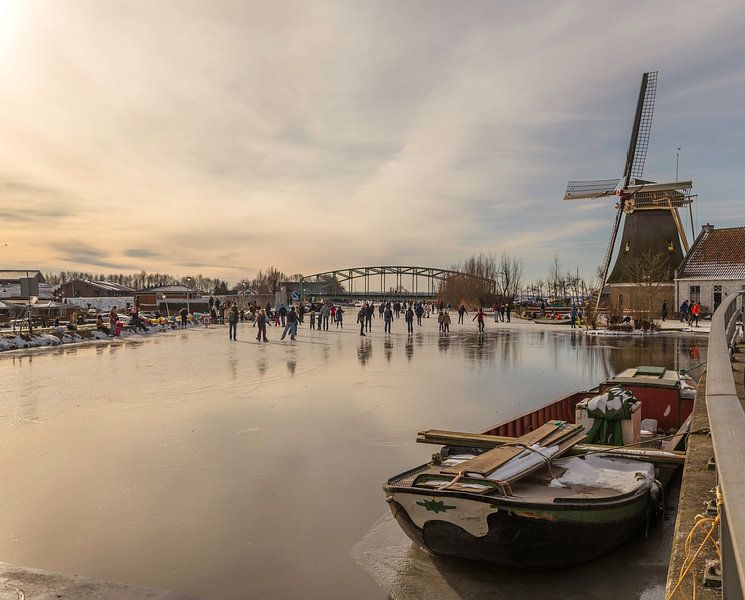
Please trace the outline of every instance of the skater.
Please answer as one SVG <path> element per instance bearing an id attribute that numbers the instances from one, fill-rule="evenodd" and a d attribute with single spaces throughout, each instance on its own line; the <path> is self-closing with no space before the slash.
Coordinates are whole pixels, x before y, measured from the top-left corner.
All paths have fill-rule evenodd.
<path id="1" fill-rule="evenodd" d="M 230 309 L 228 318 L 229 330 L 229 339 L 233 341 L 237 341 L 237 327 L 239 316 L 237 305 L 233 304 Z"/>
<path id="2" fill-rule="evenodd" d="M 188 311 L 186 307 L 182 307 L 179 312 L 181 322 L 180 324 L 182 328 L 186 328 L 187 325 Z"/>
<path id="3" fill-rule="evenodd" d="M 577 319 L 578 315 L 578 311 L 576 305 L 577 304 L 573 304 L 570 313 L 570 319 L 571 317 L 570 324 L 571 328 L 576 328 Z"/>
<path id="4" fill-rule="evenodd" d="M 415 313 L 417 318 L 417 323 L 420 327 L 422 324 L 422 317 L 424 313 L 424 308 L 421 302 L 416 305 Z"/>
<path id="5" fill-rule="evenodd" d="M 680 322 L 687 322 L 688 320 L 689 306 L 689 302 L 687 298 L 681 305 L 680 308 Z"/>
<path id="6" fill-rule="evenodd" d="M 391 334 L 391 326 L 393 319 L 393 311 L 389 302 L 384 309 L 384 332 Z"/>
<path id="7" fill-rule="evenodd" d="M 290 339 L 295 340 L 296 338 L 298 322 L 298 317 L 294 306 L 291 306 L 290 310 L 286 317 L 286 323 L 285 328 L 281 337 L 281 341 L 285 338 L 288 332 L 290 333 Z"/>
<path id="8" fill-rule="evenodd" d="M 661 311 L 662 321 L 665 322 L 668 315 L 668 304 L 666 299 L 664 299 L 662 304 Z"/>
<path id="9" fill-rule="evenodd" d="M 336 311 L 336 327 L 339 328 L 343 329 L 343 316 L 344 312 L 343 307 L 339 306 Z"/>
<path id="10" fill-rule="evenodd" d="M 478 329 L 479 333 L 484 333 L 485 329 L 483 308 L 479 308 L 478 312 L 476 314 L 472 320 L 476 320 L 478 325 Z"/>
<path id="11" fill-rule="evenodd" d="M 309 328 L 313 330 L 315 330 L 316 319 L 316 315 L 315 306 L 311 304 L 311 309 L 309 315 Z"/>
<path id="12" fill-rule="evenodd" d="M 110 329 L 113 335 L 118 335 L 118 330 L 117 323 L 118 319 L 117 308 L 116 306 L 112 306 L 111 310 L 109 312 L 109 321 Z"/>
<path id="13" fill-rule="evenodd" d="M 697 301 L 691 309 L 691 320 L 688 322 L 693 324 L 694 327 L 698 327 L 698 316 L 701 311 L 701 306 Z"/>
<path id="14" fill-rule="evenodd" d="M 464 322 L 464 316 L 468 314 L 464 304 L 460 304 L 462 305 L 458 308 L 458 324 L 463 324 Z"/>
<path id="15" fill-rule="evenodd" d="M 513 309 L 512 303 L 508 303 L 506 307 L 506 313 L 507 323 L 511 322 L 511 313 Z"/>
<path id="16" fill-rule="evenodd" d="M 410 305 L 405 312 L 405 320 L 407 324 L 407 332 L 409 335 L 413 334 L 413 330 L 414 312 Z"/>
<path id="17" fill-rule="evenodd" d="M 442 315 L 442 332 L 445 333 L 449 333 L 449 326 L 451 322 L 451 319 L 449 314 L 446 310 Z"/>
<path id="18" fill-rule="evenodd" d="M 360 336 L 365 336 L 364 330 L 365 326 L 366 312 L 363 305 L 360 309 L 357 315 L 357 321 L 360 325 Z"/>
<path id="19" fill-rule="evenodd" d="M 371 332 L 371 328 L 372 320 L 374 317 L 374 307 L 371 303 L 369 304 L 365 303 L 365 324 L 367 332 Z"/>
<path id="20" fill-rule="evenodd" d="M 257 341 L 262 342 L 260 341 L 268 342 L 266 331 L 268 319 L 265 309 L 261 309 L 258 314 L 256 318 L 256 325 L 258 329 Z"/>

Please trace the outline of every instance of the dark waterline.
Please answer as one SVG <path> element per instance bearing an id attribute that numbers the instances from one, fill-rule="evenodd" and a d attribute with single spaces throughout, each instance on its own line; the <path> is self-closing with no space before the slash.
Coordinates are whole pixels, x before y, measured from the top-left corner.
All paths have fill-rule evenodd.
<path id="1" fill-rule="evenodd" d="M 600 577 L 594 565 L 562 575 L 513 573 L 432 558 L 412 547 L 388 519 L 380 484 L 392 474 L 425 461 L 436 448 L 415 444 L 416 431 L 430 427 L 479 431 L 575 389 L 584 388 L 623 368 L 647 363 L 683 368 L 705 359 L 707 338 L 672 335 L 643 338 L 594 338 L 564 331 L 541 332 L 526 326 L 476 335 L 474 329 L 456 326 L 448 338 L 437 336 L 436 323 L 427 323 L 411 339 L 400 333 L 359 338 L 354 329 L 309 333 L 302 329 L 297 343 L 254 344 L 252 328 L 239 326 L 239 342 L 228 343 L 226 330 L 198 330 L 165 335 L 139 343 L 93 346 L 1 356 L 0 446 L 4 495 L 0 500 L 0 559 L 7 562 L 222 598 L 414 598 L 423 593 L 456 598 L 591 597 L 656 598 L 666 570 L 665 545 L 670 536 L 669 526 L 652 531 L 652 544 L 637 540 L 618 554 L 620 564 L 602 564 L 601 573 L 619 568 L 624 577 Z"/>

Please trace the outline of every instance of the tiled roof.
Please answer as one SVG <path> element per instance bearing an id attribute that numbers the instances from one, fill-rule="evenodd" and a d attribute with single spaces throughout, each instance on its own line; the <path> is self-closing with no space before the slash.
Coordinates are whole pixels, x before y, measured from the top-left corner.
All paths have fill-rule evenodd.
<path id="1" fill-rule="evenodd" d="M 177 284 L 170 284 L 168 285 L 156 286 L 138 290 L 138 293 L 167 292 L 192 293 L 201 293 L 194 288 L 188 286 Z"/>
<path id="2" fill-rule="evenodd" d="M 44 281 L 43 274 L 38 270 L 0 270 L 0 280 L 18 280 L 19 278 L 23 278 L 28 277 L 32 278 L 37 277 L 40 281 Z"/>
<path id="3" fill-rule="evenodd" d="M 81 281 L 87 284 L 100 289 L 104 291 L 117 291 L 134 292 L 134 289 L 128 287 L 117 283 L 100 280 L 92 281 L 94 280 L 75 280 L 77 281 Z"/>
<path id="4" fill-rule="evenodd" d="M 701 234 L 687 256 L 678 272 L 678 278 L 741 279 L 745 280 L 745 227 L 736 227 L 734 228 L 714 228 Z"/>

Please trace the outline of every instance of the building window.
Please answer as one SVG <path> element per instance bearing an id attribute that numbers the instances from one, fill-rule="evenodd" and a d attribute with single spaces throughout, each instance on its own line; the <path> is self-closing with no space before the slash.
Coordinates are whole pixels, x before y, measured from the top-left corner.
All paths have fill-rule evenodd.
<path id="1" fill-rule="evenodd" d="M 722 298 L 722 285 L 713 285 L 713 309 L 715 310 L 721 304 Z"/>
<path id="2" fill-rule="evenodd" d="M 623 307 L 624 299 L 624 297 L 622 293 L 619 293 L 618 296 L 618 305 L 619 307 Z"/>
<path id="3" fill-rule="evenodd" d="M 627 240 L 625 243 L 624 248 L 624 253 L 627 254 L 630 250 L 630 241 Z"/>
<path id="4" fill-rule="evenodd" d="M 700 302 L 700 286 L 689 286 L 689 297 L 690 303 Z"/>

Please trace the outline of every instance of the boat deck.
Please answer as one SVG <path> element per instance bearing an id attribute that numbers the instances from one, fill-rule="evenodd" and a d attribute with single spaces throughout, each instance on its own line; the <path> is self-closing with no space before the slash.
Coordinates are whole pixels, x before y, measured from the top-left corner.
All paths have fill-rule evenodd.
<path id="1" fill-rule="evenodd" d="M 549 485 L 553 478 L 546 467 L 510 484 L 507 497 L 516 500 L 529 499 L 533 502 L 552 503 L 574 501 L 603 501 L 631 494 L 650 484 L 654 477 L 654 467 L 649 463 L 625 461 L 592 456 L 587 460 L 576 457 L 561 458 L 553 462 L 552 470 L 559 483 Z M 438 489 L 447 483 L 446 479 L 439 480 L 438 485 L 413 485 L 416 479 L 423 476 L 443 477 L 441 465 L 426 464 L 393 478 L 388 482 L 391 487 L 400 488 L 430 489 L 438 494 L 469 492 L 468 487 L 472 487 L 474 496 L 481 497 L 505 497 L 501 486 L 485 489 L 491 480 L 471 477 L 461 479 L 457 490 Z"/>

